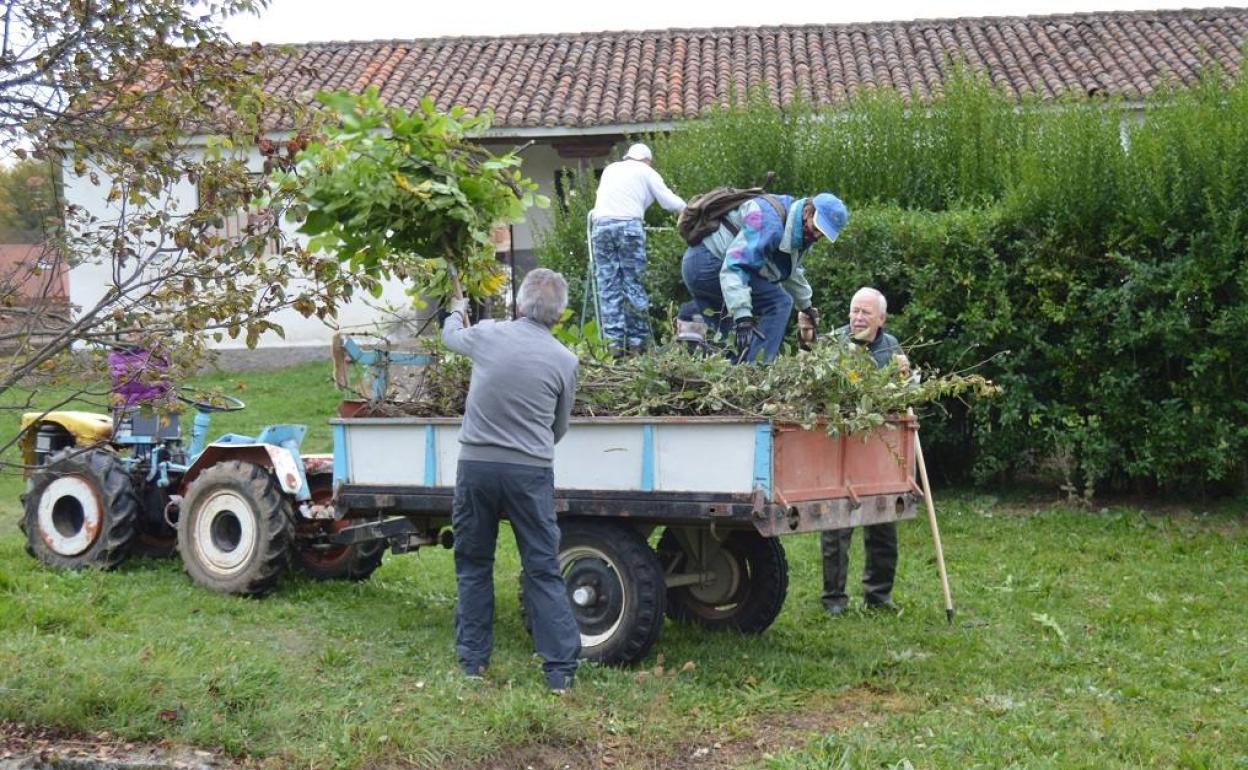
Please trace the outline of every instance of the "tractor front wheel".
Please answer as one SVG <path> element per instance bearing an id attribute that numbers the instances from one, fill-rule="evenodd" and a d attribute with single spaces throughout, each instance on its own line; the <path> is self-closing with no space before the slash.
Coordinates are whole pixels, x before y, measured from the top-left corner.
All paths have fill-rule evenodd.
<path id="1" fill-rule="evenodd" d="M 293 511 L 289 501 L 268 469 L 252 463 L 234 460 L 212 465 L 190 483 L 178 522 L 178 548 L 186 571 L 195 583 L 218 592 L 239 595 L 261 595 L 274 589 L 288 564 L 292 540 Z"/>

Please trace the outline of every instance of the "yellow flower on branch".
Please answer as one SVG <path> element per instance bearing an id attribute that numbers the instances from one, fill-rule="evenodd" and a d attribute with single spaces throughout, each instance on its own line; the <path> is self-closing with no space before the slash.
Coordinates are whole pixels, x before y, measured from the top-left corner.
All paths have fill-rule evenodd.
<path id="1" fill-rule="evenodd" d="M 497 272 L 485 277 L 480 283 L 482 294 L 487 295 L 492 295 L 498 292 L 503 287 L 506 282 L 506 275 L 500 272 Z"/>
<path id="2" fill-rule="evenodd" d="M 422 199 L 430 199 L 429 183 L 427 179 L 419 187 L 412 185 L 405 175 L 398 171 L 394 171 L 393 176 L 396 186 L 405 191 Z"/>

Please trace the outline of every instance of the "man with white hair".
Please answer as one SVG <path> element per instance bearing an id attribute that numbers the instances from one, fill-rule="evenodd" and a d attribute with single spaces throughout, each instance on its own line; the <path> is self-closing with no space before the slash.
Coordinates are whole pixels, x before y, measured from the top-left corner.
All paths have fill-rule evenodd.
<path id="1" fill-rule="evenodd" d="M 448 348 L 471 358 L 473 365 L 463 422 L 459 435 L 460 449 L 452 516 L 458 600 L 455 617 L 456 650 L 461 671 L 471 679 L 481 678 L 489 664 L 493 643 L 493 568 L 500 517 L 506 514 L 513 530 L 523 567 L 523 595 L 548 687 L 559 694 L 573 685 L 581 639 L 557 561 L 560 533 L 554 509 L 553 448 L 566 432 L 574 398 L 578 363 L 576 356 L 555 339 L 549 331 L 560 318 L 567 303 L 567 285 L 561 274 L 541 267 L 527 273 L 518 292 L 518 320 L 506 322 L 483 321 L 467 328 L 468 300 L 456 300 L 444 324 L 442 336 Z"/>
<path id="2" fill-rule="evenodd" d="M 646 145 L 638 143 L 630 147 L 622 160 L 608 165 L 602 173 L 592 214 L 591 240 L 599 302 L 600 324 L 603 337 L 615 356 L 638 350 L 650 343 L 651 335 L 648 316 L 649 302 L 644 286 L 646 267 L 644 212 L 656 201 L 666 210 L 678 214 L 685 208 L 685 201 L 671 191 L 658 172 L 652 168 L 652 153 Z"/>
<path id="3" fill-rule="evenodd" d="M 851 301 L 848 324 L 837 329 L 830 336 L 841 343 L 862 345 L 878 369 L 894 363 L 904 372 L 908 372 L 909 364 L 895 337 L 883 330 L 887 315 L 887 300 L 881 292 L 871 287 L 863 287 L 854 294 Z M 896 524 L 890 522 L 864 527 L 865 564 L 863 573 L 864 605 L 870 609 L 896 609 L 891 597 L 898 557 Z M 853 529 L 822 531 L 821 538 L 824 575 L 822 601 L 825 611 L 834 617 L 843 614 L 848 606 L 846 587 L 848 572 L 848 561 Z"/>

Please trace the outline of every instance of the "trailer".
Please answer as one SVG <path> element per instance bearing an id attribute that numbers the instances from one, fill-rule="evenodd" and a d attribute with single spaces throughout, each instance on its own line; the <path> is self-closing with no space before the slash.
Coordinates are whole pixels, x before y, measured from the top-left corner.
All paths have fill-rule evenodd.
<path id="1" fill-rule="evenodd" d="M 913 518 L 923 492 L 914 482 L 916 419 L 902 416 L 864 435 L 829 436 L 822 428 L 736 417 L 574 418 L 554 457 L 555 505 L 561 531 L 559 563 L 582 635 L 583 656 L 607 664 L 629 664 L 645 656 L 660 634 L 664 616 L 710 628 L 760 634 L 776 620 L 787 594 L 788 568 L 780 536 L 862 526 Z M 333 514 L 344 521 L 365 520 L 336 532 L 336 542 L 344 544 L 387 538 L 398 552 L 447 540 L 459 447 L 460 419 L 356 416 L 333 419 Z"/>
<path id="2" fill-rule="evenodd" d="M 377 415 L 387 403 L 389 366 L 428 363 L 428 356 L 363 349 L 348 339 L 335 347 L 335 376 L 344 387 L 347 358 L 370 369 L 368 401 L 344 401 L 332 423 L 333 454 L 302 454 L 303 425 L 269 425 L 253 436 L 229 434 L 205 444 L 212 412 L 244 408 L 236 398 L 219 403 L 192 393 L 178 396 L 197 412 L 187 447 L 176 418 L 149 418 L 143 406 L 110 415 L 38 411 L 24 416 L 22 446 L 29 471 L 22 524 L 30 554 L 54 569 L 114 568 L 131 553 L 178 553 L 191 580 L 212 591 L 256 596 L 275 590 L 291 562 L 316 580 L 367 580 L 385 554 L 453 544 L 451 519 L 461 419 Z M 786 597 L 789 571 L 780 537 L 911 519 L 923 494 L 915 479 L 918 422 L 902 415 L 864 434 L 829 436 L 824 426 L 728 417 L 575 417 L 554 455 L 555 503 L 561 534 L 558 561 L 582 636 L 583 656 L 605 664 L 629 665 L 645 656 L 661 633 L 664 618 L 745 633 L 762 633 L 777 618 Z"/>

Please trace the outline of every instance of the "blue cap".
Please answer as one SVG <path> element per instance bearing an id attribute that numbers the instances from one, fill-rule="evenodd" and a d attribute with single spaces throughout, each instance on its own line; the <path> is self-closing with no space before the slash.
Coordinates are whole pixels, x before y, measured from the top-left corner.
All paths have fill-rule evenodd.
<path id="1" fill-rule="evenodd" d="M 848 221 L 848 210 L 842 201 L 831 193 L 821 193 L 813 197 L 813 203 L 815 210 L 815 226 L 830 242 L 835 240 Z"/>

